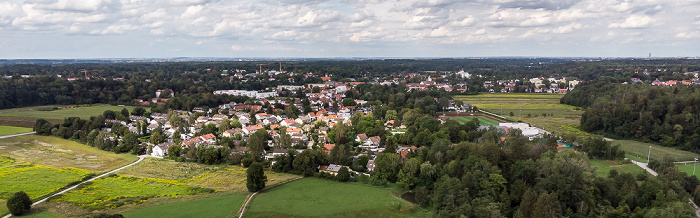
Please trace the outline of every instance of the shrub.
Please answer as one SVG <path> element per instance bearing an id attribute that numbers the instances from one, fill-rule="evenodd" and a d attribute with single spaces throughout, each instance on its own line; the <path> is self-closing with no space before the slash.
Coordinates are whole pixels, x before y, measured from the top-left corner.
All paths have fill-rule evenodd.
<path id="1" fill-rule="evenodd" d="M 336 174 L 336 179 L 339 181 L 343 182 L 347 182 L 350 178 L 350 174 L 347 168 L 348 167 L 342 167 L 338 172 L 337 176 Z"/>
<path id="2" fill-rule="evenodd" d="M 250 166 L 254 161 L 252 158 L 244 158 L 242 161 L 243 167 L 247 167 L 246 168 Z"/>
<path id="3" fill-rule="evenodd" d="M 7 207 L 11 214 L 15 216 L 19 216 L 22 215 L 27 212 L 31 209 L 32 201 L 26 193 L 22 191 L 18 192 L 16 192 L 13 196 L 8 199 L 7 203 Z"/>

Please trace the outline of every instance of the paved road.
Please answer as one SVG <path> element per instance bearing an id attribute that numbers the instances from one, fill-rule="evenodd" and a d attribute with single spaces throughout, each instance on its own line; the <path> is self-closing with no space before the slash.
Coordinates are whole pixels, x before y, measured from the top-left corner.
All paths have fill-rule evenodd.
<path id="1" fill-rule="evenodd" d="M 658 173 L 657 173 L 653 170 L 647 167 L 647 163 L 644 163 L 633 160 L 631 160 L 631 162 L 639 166 L 644 169 L 651 174 L 656 177 L 657 175 L 658 177 Z"/>
<path id="2" fill-rule="evenodd" d="M 121 170 L 134 165 L 142 161 L 146 156 L 147 155 L 140 155 L 138 160 L 132 163 L 100 175 L 90 179 L 86 181 L 84 181 L 74 186 L 68 188 L 62 191 L 37 201 L 32 204 L 32 206 L 35 206 L 43 202 L 52 197 L 63 194 L 72 190 L 83 184 L 103 177 Z M 3 217 L 4 218 L 8 218 L 12 216 L 13 215 L 9 214 Z"/>
<path id="3" fill-rule="evenodd" d="M 35 134 L 37 132 L 26 132 L 28 133 L 23 133 L 10 135 L 0 136 L 0 139 L 8 138 L 13 137 L 25 135 Z"/>

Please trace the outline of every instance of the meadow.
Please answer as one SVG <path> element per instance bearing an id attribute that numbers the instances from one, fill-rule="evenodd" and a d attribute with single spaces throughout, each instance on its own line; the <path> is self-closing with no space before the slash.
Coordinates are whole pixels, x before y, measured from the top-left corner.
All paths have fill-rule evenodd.
<path id="1" fill-rule="evenodd" d="M 120 175 L 124 175 L 148 178 L 155 178 L 173 180 L 192 186 L 214 189 L 218 191 L 229 191 L 235 193 L 247 193 L 245 168 L 239 166 L 225 165 L 207 165 L 189 162 L 176 162 L 171 160 L 163 159 L 148 158 L 136 165 L 119 172 Z M 266 175 L 268 179 L 267 186 L 271 186 L 298 177 L 297 175 L 281 173 L 277 173 L 272 171 L 265 171 Z"/>
<path id="2" fill-rule="evenodd" d="M 305 178 L 267 190 L 256 195 L 251 202 L 244 217 L 289 217 L 302 216 L 335 217 L 423 217 L 427 216 L 424 211 L 410 203 L 392 195 L 391 190 L 357 183 L 343 183 L 315 178 Z"/>
<path id="3" fill-rule="evenodd" d="M 630 163 L 621 163 L 616 161 L 600 160 L 590 160 L 591 166 L 596 168 L 595 173 L 598 177 L 607 178 L 609 174 L 610 170 L 615 169 L 619 173 L 630 173 L 635 176 L 640 173 L 645 173 L 645 170 L 638 166 L 634 164 Z"/>
<path id="4" fill-rule="evenodd" d="M 0 136 L 3 136 L 17 134 L 21 133 L 32 132 L 32 129 L 30 128 L 21 127 L 7 126 L 0 126 Z"/>
<path id="5" fill-rule="evenodd" d="M 647 162 L 647 157 L 649 153 L 649 146 L 651 146 L 651 159 L 661 160 L 664 156 L 668 155 L 675 161 L 692 161 L 695 157 L 700 159 L 700 155 L 692 152 L 686 151 L 681 150 L 669 147 L 665 147 L 658 145 L 647 143 L 630 140 L 614 140 L 611 145 L 619 145 L 626 153 L 626 157 L 630 159 L 642 162 Z"/>
<path id="6" fill-rule="evenodd" d="M 161 205 L 125 212 L 121 214 L 127 218 L 132 217 L 136 218 L 141 217 L 167 217 L 174 218 L 201 217 L 205 215 L 208 217 L 234 217 L 246 199 L 247 195 L 239 194 L 229 195 L 187 201 Z"/>
<path id="7" fill-rule="evenodd" d="M 687 163 L 683 164 L 676 164 L 680 171 L 685 172 L 688 176 L 693 175 L 694 165 L 693 163 Z M 697 165 L 695 169 L 695 176 L 700 179 L 700 165 Z"/>
<path id="8" fill-rule="evenodd" d="M 150 198 L 161 197 L 177 198 L 185 196 L 206 193 L 211 193 L 215 190 L 189 186 L 180 182 L 172 180 L 111 175 L 82 185 L 79 189 L 64 194 L 52 199 L 51 201 L 59 201 L 71 203 L 89 210 L 105 208 L 115 208 L 125 204 L 137 204 L 142 203 Z"/>
<path id="9" fill-rule="evenodd" d="M 578 129 L 583 111 L 576 107 L 558 103 L 563 95 L 558 94 L 497 93 L 487 93 L 487 94 L 455 96 L 455 99 L 462 100 L 464 103 L 473 105 L 479 108 L 505 117 L 511 120 L 522 121 L 559 135 L 568 134 L 585 137 L 591 135 Z"/>
<path id="10" fill-rule="evenodd" d="M 104 172 L 131 163 L 139 158 L 132 155 L 120 154 L 104 151 L 73 141 L 63 139 L 58 137 L 34 135 L 26 135 L 10 138 L 0 139 L 0 155 L 10 156 L 18 162 L 26 162 L 60 169 L 70 167 L 98 172 Z"/>
<path id="11" fill-rule="evenodd" d="M 477 116 L 464 116 L 462 117 L 444 117 L 442 118 L 449 119 L 453 119 L 457 121 L 461 124 L 463 124 L 469 122 L 473 119 L 475 118 L 478 119 L 480 127 L 481 126 L 498 126 L 499 124 L 499 122 L 485 117 Z"/>
<path id="12" fill-rule="evenodd" d="M 119 112 L 123 108 L 127 108 L 130 112 L 133 107 L 129 106 L 115 106 L 103 104 L 96 104 L 94 105 L 54 105 L 40 106 L 6 109 L 0 110 L 0 117 L 4 116 L 11 117 L 23 117 L 34 118 L 34 120 L 41 118 L 46 119 L 55 119 L 62 120 L 68 117 L 75 117 L 88 118 L 92 116 L 102 115 L 105 110 L 111 110 Z M 56 107 L 56 110 L 46 110 Z"/>

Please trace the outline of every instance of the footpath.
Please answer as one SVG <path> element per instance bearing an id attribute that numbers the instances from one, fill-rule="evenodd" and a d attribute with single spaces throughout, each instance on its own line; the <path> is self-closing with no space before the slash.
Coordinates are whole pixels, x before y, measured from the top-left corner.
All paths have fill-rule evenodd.
<path id="1" fill-rule="evenodd" d="M 644 163 L 633 160 L 630 161 L 635 164 L 644 169 L 652 175 L 656 177 L 657 175 L 658 177 L 658 173 L 647 167 L 648 163 Z M 699 218 L 700 218 L 700 209 L 689 197 L 689 202 L 693 207 L 695 210 L 695 215 Z"/>

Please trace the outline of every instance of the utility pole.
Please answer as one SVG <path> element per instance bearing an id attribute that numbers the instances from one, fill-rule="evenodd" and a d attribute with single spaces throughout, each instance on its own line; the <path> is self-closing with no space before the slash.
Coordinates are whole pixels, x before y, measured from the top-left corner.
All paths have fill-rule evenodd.
<path id="1" fill-rule="evenodd" d="M 647 163 L 649 163 L 650 159 L 650 151 L 652 146 L 650 144 L 649 149 L 649 151 Z"/>
<path id="2" fill-rule="evenodd" d="M 696 163 L 697 165 L 698 158 L 694 158 L 695 162 L 694 160 L 694 166 L 693 175 L 695 175 Z"/>

